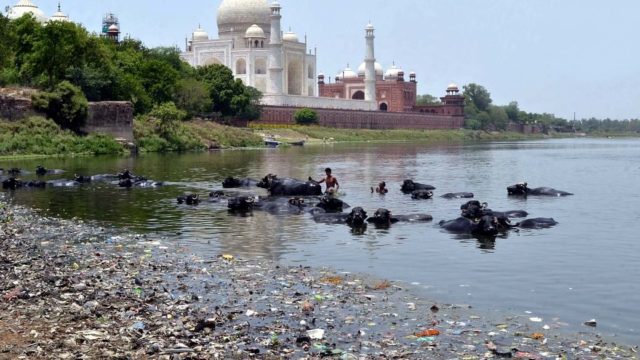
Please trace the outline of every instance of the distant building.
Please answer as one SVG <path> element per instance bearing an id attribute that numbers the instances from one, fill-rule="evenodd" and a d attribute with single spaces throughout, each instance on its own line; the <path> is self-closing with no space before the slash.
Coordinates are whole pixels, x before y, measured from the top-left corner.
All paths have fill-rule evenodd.
<path id="1" fill-rule="evenodd" d="M 118 17 L 112 13 L 108 13 L 103 17 L 102 26 L 102 36 L 110 39 L 114 41 L 114 42 L 118 42 L 120 37 L 120 25 Z"/>

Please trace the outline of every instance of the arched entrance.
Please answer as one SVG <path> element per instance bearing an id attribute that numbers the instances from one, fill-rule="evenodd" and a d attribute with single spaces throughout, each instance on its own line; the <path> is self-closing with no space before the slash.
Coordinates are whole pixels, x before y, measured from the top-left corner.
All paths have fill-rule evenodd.
<path id="1" fill-rule="evenodd" d="M 379 107 L 380 112 L 381 111 L 385 111 L 384 112 L 388 111 L 388 105 L 385 103 L 381 103 Z"/>
<path id="2" fill-rule="evenodd" d="M 357 91 L 352 95 L 352 99 L 357 100 L 364 100 L 365 98 L 365 93 L 362 91 Z"/>
<path id="3" fill-rule="evenodd" d="M 287 71 L 288 85 L 288 95 L 302 95 L 302 87 L 303 73 L 302 64 L 298 61 L 293 61 L 289 63 Z"/>

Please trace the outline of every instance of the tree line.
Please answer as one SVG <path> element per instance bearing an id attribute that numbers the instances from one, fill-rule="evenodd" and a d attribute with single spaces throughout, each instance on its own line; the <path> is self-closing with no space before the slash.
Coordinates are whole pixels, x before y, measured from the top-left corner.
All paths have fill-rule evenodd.
<path id="1" fill-rule="evenodd" d="M 33 103 L 62 124 L 73 129 L 78 114 L 86 101 L 129 101 L 133 103 L 136 114 L 147 114 L 163 104 L 172 103 L 187 117 L 201 115 L 238 117 L 249 120 L 257 119 L 260 114 L 259 101 L 262 95 L 259 91 L 235 79 L 230 69 L 222 65 L 212 65 L 194 68 L 181 60 L 178 49 L 169 47 L 147 48 L 138 40 L 127 38 L 119 42 L 89 32 L 82 26 L 71 22 L 55 21 L 42 25 L 29 14 L 12 21 L 0 13 L 0 72 L 0 86 L 21 86 L 38 88 L 44 93 Z M 67 101 L 78 101 L 74 104 L 63 104 Z M 60 110 L 63 105 L 69 105 L 68 109 Z"/>
<path id="2" fill-rule="evenodd" d="M 596 119 L 568 120 L 549 113 L 539 113 L 527 112 L 520 109 L 518 102 L 513 101 L 506 105 L 495 105 L 488 90 L 482 85 L 471 83 L 463 86 L 463 95 L 465 99 L 465 127 L 474 130 L 506 130 L 509 123 L 522 124 L 536 124 L 548 129 L 555 129 L 563 131 L 594 132 L 640 132 L 640 119 L 624 120 Z M 427 94 L 417 96 L 417 105 L 423 105 L 439 104 L 440 100 L 434 96 Z"/>

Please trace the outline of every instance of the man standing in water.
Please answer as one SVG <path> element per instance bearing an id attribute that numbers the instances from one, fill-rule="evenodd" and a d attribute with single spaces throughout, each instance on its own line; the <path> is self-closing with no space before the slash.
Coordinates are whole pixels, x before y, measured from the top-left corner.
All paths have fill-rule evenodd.
<path id="1" fill-rule="evenodd" d="M 331 168 L 326 168 L 325 171 L 326 175 L 323 179 L 318 182 L 319 184 L 324 183 L 326 184 L 326 189 L 325 194 L 332 195 L 333 195 L 337 194 L 340 186 L 336 177 L 332 175 L 332 171 Z M 312 180 L 311 177 L 310 180 Z"/>

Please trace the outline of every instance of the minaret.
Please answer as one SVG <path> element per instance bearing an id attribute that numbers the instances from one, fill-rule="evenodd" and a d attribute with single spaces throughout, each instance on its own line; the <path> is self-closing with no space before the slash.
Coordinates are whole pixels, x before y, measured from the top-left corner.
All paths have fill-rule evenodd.
<path id="1" fill-rule="evenodd" d="M 269 74 L 267 89 L 267 93 L 270 94 L 280 95 L 284 93 L 283 84 L 283 61 L 281 23 L 281 6 L 277 1 L 272 3 L 270 7 L 271 11 L 271 32 L 270 45 L 269 68 L 268 70 Z"/>
<path id="2" fill-rule="evenodd" d="M 374 28 L 372 24 L 368 24 L 365 29 L 366 31 L 366 41 L 365 74 L 365 101 L 376 101 L 376 83 L 375 62 L 374 41 L 375 37 L 374 32 Z"/>

